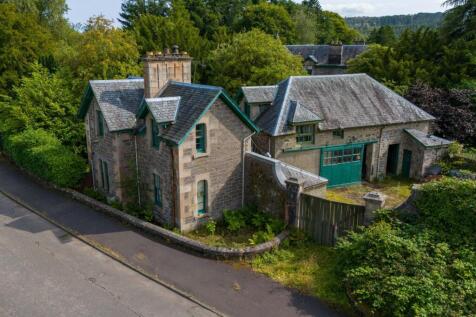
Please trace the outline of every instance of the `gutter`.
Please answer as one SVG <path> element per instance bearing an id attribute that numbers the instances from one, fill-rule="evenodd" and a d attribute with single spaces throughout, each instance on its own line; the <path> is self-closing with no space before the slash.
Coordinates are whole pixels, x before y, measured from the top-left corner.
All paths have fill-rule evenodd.
<path id="1" fill-rule="evenodd" d="M 139 168 L 138 159 L 137 140 L 137 135 L 134 135 L 135 156 L 136 174 L 136 182 L 138 198 L 138 203 L 140 207 L 141 205 L 141 198 L 140 185 Z"/>

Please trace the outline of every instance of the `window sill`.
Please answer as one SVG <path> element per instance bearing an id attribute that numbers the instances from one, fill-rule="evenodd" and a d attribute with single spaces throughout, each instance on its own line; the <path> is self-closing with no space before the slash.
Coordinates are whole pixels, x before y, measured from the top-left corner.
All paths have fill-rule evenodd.
<path id="1" fill-rule="evenodd" d="M 208 157 L 209 155 L 209 153 L 208 152 L 204 153 L 197 153 L 197 152 L 193 154 L 193 159 L 203 158 L 204 157 Z"/>
<path id="2" fill-rule="evenodd" d="M 209 214 L 207 213 L 203 214 L 198 214 L 194 217 L 197 219 L 203 219 L 210 218 Z"/>

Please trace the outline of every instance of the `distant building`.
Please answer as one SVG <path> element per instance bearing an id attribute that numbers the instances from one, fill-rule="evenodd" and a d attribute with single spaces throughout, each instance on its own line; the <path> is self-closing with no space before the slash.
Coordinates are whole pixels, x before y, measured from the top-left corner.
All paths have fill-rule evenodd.
<path id="1" fill-rule="evenodd" d="M 287 45 L 288 50 L 295 55 L 299 55 L 303 57 L 304 61 L 304 67 L 309 75 L 324 75 L 341 74 L 346 73 L 347 63 L 350 59 L 354 58 L 367 49 L 367 45 Z"/>

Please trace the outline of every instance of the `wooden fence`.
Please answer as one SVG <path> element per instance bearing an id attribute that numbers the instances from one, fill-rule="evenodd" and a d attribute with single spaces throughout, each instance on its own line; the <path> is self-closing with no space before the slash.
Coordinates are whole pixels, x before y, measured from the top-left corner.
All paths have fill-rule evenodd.
<path id="1" fill-rule="evenodd" d="M 365 207 L 363 206 L 334 202 L 321 198 L 304 194 L 300 194 L 300 207 L 297 213 L 296 225 L 300 229 L 304 230 L 314 238 L 317 243 L 324 245 L 335 245 L 338 237 L 345 235 L 347 231 L 356 229 L 359 226 L 363 225 L 364 219 Z"/>

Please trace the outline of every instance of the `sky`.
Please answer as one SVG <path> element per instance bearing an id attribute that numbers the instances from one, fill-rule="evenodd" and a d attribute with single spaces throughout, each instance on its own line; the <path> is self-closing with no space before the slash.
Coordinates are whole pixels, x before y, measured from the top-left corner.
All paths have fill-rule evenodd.
<path id="1" fill-rule="evenodd" d="M 441 5 L 443 0 L 362 0 L 321 0 L 320 3 L 324 9 L 337 12 L 343 16 L 379 16 L 386 15 L 409 14 L 421 12 L 436 12 L 445 10 Z M 102 14 L 110 19 L 114 19 L 117 25 L 119 25 L 118 20 L 122 0 L 66 0 L 70 9 L 68 13 L 68 17 L 72 23 L 85 23 L 90 16 Z"/>

